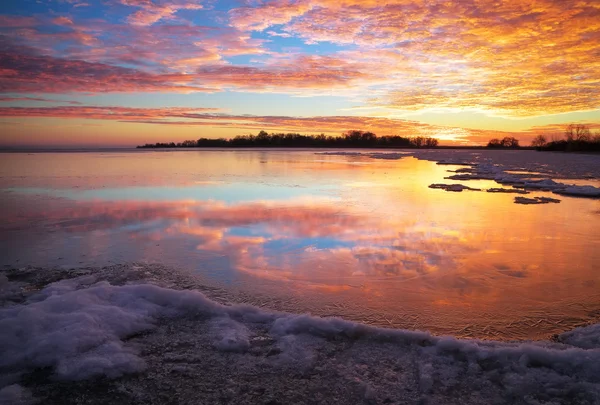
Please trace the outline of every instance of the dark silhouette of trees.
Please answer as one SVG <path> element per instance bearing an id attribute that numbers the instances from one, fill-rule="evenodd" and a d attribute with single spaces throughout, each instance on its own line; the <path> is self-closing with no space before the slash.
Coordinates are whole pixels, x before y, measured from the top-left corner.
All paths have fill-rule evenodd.
<path id="1" fill-rule="evenodd" d="M 502 140 L 502 146 L 506 148 L 518 148 L 519 146 L 519 142 L 516 138 L 512 137 L 504 137 Z"/>
<path id="2" fill-rule="evenodd" d="M 542 134 L 540 134 L 535 137 L 534 138 L 531 143 L 531 146 L 538 148 L 540 148 L 546 145 L 547 144 L 547 140 L 545 136 Z"/>
<path id="3" fill-rule="evenodd" d="M 502 143 L 500 139 L 494 138 L 489 141 L 487 145 L 488 148 L 498 148 L 502 147 Z"/>
<path id="4" fill-rule="evenodd" d="M 592 136 L 589 127 L 585 125 L 581 124 L 569 124 L 565 131 L 565 138 L 567 142 L 589 142 L 592 140 Z"/>
<path id="5" fill-rule="evenodd" d="M 547 151 L 553 151 L 576 152 L 580 151 L 593 152 L 600 152 L 600 133 L 592 134 L 588 126 L 584 124 L 571 124 L 566 127 L 564 134 L 564 139 L 556 139 L 537 148 L 538 150 Z"/>
<path id="6" fill-rule="evenodd" d="M 433 148 L 437 147 L 439 142 L 438 139 L 434 138 L 426 138 L 425 142 L 425 146 L 428 148 Z"/>
<path id="7" fill-rule="evenodd" d="M 487 145 L 488 148 L 519 148 L 519 142 L 516 138 L 512 137 L 505 137 L 501 140 L 496 138 L 490 140 Z"/>
<path id="8" fill-rule="evenodd" d="M 231 139 L 215 139 L 201 138 L 196 141 L 187 140 L 180 143 L 159 143 L 142 145 L 137 148 L 178 148 L 201 147 L 300 147 L 323 148 L 434 148 L 438 146 L 439 141 L 431 137 L 416 137 L 412 138 L 397 136 L 377 136 L 371 131 L 350 130 L 337 137 L 322 134 L 314 136 L 295 133 L 275 133 L 269 134 L 265 131 L 261 131 L 256 135 L 239 135 Z"/>

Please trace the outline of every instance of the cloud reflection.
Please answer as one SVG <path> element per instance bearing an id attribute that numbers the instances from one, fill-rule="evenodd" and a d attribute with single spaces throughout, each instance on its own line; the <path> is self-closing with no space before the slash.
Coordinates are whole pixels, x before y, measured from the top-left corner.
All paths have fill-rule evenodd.
<path id="1" fill-rule="evenodd" d="M 326 285 L 346 284 L 351 277 L 389 277 L 410 279 L 441 270 L 456 268 L 456 257 L 472 248 L 459 238 L 440 229 L 424 232 L 417 227 L 393 221 L 384 221 L 380 217 L 325 201 L 308 202 L 304 200 L 288 202 L 259 201 L 250 203 L 230 204 L 212 201 L 139 202 L 133 201 L 108 202 L 104 201 L 80 202 L 68 207 L 36 212 L 12 221 L 10 227 L 14 229 L 33 221 L 42 221 L 47 229 L 69 233 L 112 232 L 124 232 L 135 238 L 157 241 L 184 240 L 193 241 L 199 254 L 210 252 L 227 257 L 233 268 L 255 276 L 288 281 L 309 281 L 317 280 Z"/>

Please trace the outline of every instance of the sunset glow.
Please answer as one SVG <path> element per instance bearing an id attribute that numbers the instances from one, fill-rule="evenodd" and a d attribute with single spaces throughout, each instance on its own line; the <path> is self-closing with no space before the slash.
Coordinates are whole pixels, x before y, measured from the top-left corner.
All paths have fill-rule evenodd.
<path id="1" fill-rule="evenodd" d="M 374 1 L 352 0 L 248 1 L 134 0 L 66 0 L 46 1 L 22 0 L 0 4 L 0 146 L 133 146 L 148 142 L 177 142 L 186 139 L 229 137 L 261 131 L 337 135 L 350 129 L 369 130 L 379 135 L 434 136 L 443 144 L 484 144 L 491 138 L 515 136 L 526 146 L 535 135 L 560 136 L 567 123 L 584 123 L 594 131 L 600 129 L 600 3 L 594 0 L 566 1 L 558 0 Z"/>

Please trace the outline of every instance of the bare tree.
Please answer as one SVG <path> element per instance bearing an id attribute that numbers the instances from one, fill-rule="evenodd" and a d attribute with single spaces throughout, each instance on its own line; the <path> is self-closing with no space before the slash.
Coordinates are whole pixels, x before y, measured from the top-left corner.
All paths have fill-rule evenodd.
<path id="1" fill-rule="evenodd" d="M 547 144 L 547 140 L 545 136 L 542 134 L 540 134 L 535 137 L 534 138 L 531 143 L 531 146 L 536 147 L 542 147 L 546 145 Z"/>
<path id="2" fill-rule="evenodd" d="M 427 139 L 426 137 L 425 143 L 426 147 L 432 148 L 433 147 L 437 147 L 439 142 L 438 139 L 430 137 L 428 137 Z"/>
<path id="3" fill-rule="evenodd" d="M 579 141 L 589 142 L 592 138 L 591 133 L 589 127 L 583 124 L 570 124 L 565 131 L 565 137 L 568 142 Z"/>
<path id="4" fill-rule="evenodd" d="M 425 137 L 419 136 L 420 137 L 415 137 L 411 140 L 414 146 L 415 146 L 418 148 L 424 146 L 426 139 L 425 141 Z"/>
<path id="5" fill-rule="evenodd" d="M 487 147 L 492 148 L 497 148 L 502 147 L 502 143 L 500 139 L 494 138 L 489 141 Z"/>
<path id="6" fill-rule="evenodd" d="M 501 142 L 501 146 L 507 148 L 518 148 L 519 146 L 519 142 L 516 138 L 512 137 L 504 137 Z"/>

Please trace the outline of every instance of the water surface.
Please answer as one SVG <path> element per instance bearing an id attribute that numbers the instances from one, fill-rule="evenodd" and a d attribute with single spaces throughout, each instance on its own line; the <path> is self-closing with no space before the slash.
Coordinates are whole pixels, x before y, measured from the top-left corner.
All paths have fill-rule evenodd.
<path id="1" fill-rule="evenodd" d="M 229 151 L 139 151 L 88 153 L 3 154 L 0 168 L 1 264 L 7 266 L 73 267 L 100 266 L 126 262 L 153 262 L 194 270 L 208 283 L 251 296 L 252 303 L 283 310 L 341 316 L 353 320 L 391 327 L 428 330 L 439 334 L 504 339 L 542 338 L 600 318 L 600 200 L 562 197 L 559 204 L 525 206 L 512 203 L 515 195 L 472 192 L 453 193 L 427 188 L 432 183 L 458 183 L 443 178 L 459 166 L 440 165 L 408 155 L 398 160 L 373 159 L 367 156 L 318 155 L 315 151 Z M 564 176 L 580 184 L 599 184 L 587 171 L 583 179 L 565 171 Z M 500 186 L 491 180 L 458 182 L 483 189 Z M 534 160 L 541 155 L 527 150 L 515 156 L 524 161 Z M 544 171 L 513 171 L 534 177 L 552 172 L 553 166 Z M 530 196 L 552 196 L 546 192 L 534 192 Z M 585 159 L 574 155 L 563 159 Z"/>

